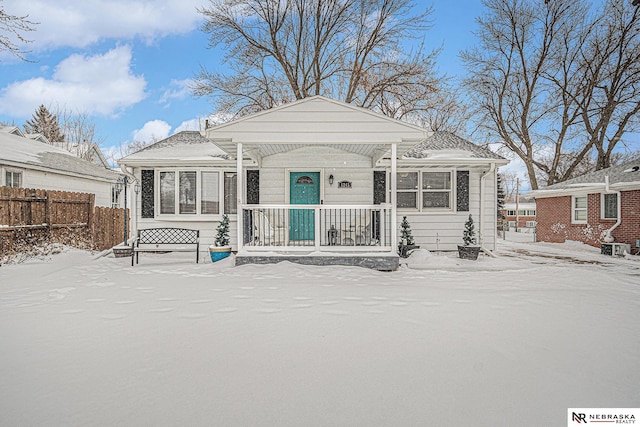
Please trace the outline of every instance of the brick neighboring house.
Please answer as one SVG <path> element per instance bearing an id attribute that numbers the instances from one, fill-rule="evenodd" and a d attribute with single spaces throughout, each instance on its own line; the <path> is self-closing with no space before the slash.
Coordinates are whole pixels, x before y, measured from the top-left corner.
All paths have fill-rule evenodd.
<path id="1" fill-rule="evenodd" d="M 505 203 L 502 212 L 509 226 L 509 229 L 514 230 L 516 226 L 516 220 L 518 228 L 536 228 L 536 205 L 535 201 L 528 201 L 524 202 L 520 201 L 516 206 L 516 202 L 509 202 Z M 516 216 L 516 209 L 520 212 Z"/>
<path id="2" fill-rule="evenodd" d="M 562 243 L 567 240 L 580 241 L 598 248 L 605 240 L 607 233 L 611 235 L 615 242 L 631 244 L 633 254 L 637 252 L 636 240 L 640 238 L 640 157 L 633 161 L 583 175 L 574 179 L 553 185 L 532 193 L 536 200 L 537 210 L 537 241 Z"/>

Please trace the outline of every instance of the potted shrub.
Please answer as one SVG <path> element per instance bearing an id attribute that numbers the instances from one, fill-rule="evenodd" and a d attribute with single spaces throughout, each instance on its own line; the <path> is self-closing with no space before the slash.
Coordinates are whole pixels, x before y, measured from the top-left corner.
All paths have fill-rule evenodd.
<path id="1" fill-rule="evenodd" d="M 398 247 L 398 252 L 400 256 L 404 258 L 408 257 L 410 249 L 411 250 L 420 248 L 420 246 L 414 244 L 414 239 L 412 235 L 411 228 L 406 216 L 404 216 L 401 225 L 401 240 Z"/>
<path id="2" fill-rule="evenodd" d="M 458 245 L 459 257 L 463 259 L 477 260 L 481 247 L 477 245 L 477 241 L 475 231 L 474 221 L 471 214 L 470 214 L 465 226 L 463 234 L 463 245 Z"/>
<path id="3" fill-rule="evenodd" d="M 210 255 L 212 262 L 216 262 L 229 256 L 231 252 L 231 248 L 229 245 L 230 240 L 229 237 L 229 219 L 227 214 L 223 214 L 222 219 L 217 228 L 217 233 L 214 245 L 211 245 L 209 248 Z"/>

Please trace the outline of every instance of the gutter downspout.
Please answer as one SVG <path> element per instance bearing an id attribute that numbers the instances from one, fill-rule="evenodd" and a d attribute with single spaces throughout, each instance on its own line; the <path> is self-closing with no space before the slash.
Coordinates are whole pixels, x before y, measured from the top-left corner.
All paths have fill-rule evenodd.
<path id="1" fill-rule="evenodd" d="M 606 230 L 604 240 L 605 242 L 610 243 L 614 242 L 615 238 L 610 233 L 621 224 L 621 191 L 614 191 L 610 189 L 609 175 L 605 175 L 605 193 L 612 193 L 617 195 L 617 221 L 610 229 Z"/>
<path id="2" fill-rule="evenodd" d="M 484 213 L 484 207 L 483 205 L 484 201 L 485 181 L 489 174 L 494 173 L 496 168 L 495 163 L 491 163 L 489 170 L 484 173 L 481 177 L 480 182 L 480 206 L 479 219 L 480 223 L 479 232 L 479 241 L 481 249 L 483 252 L 493 257 L 498 257 L 493 252 L 487 249 L 484 245 Z"/>

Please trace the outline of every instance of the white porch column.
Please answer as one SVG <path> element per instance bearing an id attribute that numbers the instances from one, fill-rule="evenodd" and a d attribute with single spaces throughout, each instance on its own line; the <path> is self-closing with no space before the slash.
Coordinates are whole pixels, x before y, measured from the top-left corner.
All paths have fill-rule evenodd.
<path id="1" fill-rule="evenodd" d="M 236 167 L 237 177 L 237 187 L 236 191 L 237 207 L 237 250 L 239 251 L 243 249 L 243 212 L 242 208 L 243 204 L 243 148 L 242 143 L 237 143 L 237 163 Z"/>
<path id="2" fill-rule="evenodd" d="M 391 174 L 390 178 L 391 190 L 391 243 L 391 251 L 393 254 L 396 250 L 396 246 L 398 242 L 397 233 L 397 190 L 397 144 L 393 143 L 391 147 Z"/>

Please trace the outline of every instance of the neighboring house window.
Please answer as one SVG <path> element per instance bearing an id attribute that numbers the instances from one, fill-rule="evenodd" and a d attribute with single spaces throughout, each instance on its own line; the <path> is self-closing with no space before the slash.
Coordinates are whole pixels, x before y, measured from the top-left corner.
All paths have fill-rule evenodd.
<path id="1" fill-rule="evenodd" d="M 507 210 L 507 216 L 516 216 L 516 211 L 514 210 Z"/>
<path id="2" fill-rule="evenodd" d="M 618 215 L 618 198 L 616 193 L 604 193 L 601 198 L 602 212 L 602 219 L 617 219 Z"/>
<path id="3" fill-rule="evenodd" d="M 534 210 L 519 210 L 518 212 L 520 216 L 534 216 L 536 215 L 536 211 Z M 515 211 L 513 211 L 514 213 L 515 216 Z"/>
<path id="4" fill-rule="evenodd" d="M 529 228 L 535 228 L 537 224 L 537 222 L 535 221 L 526 221 L 526 227 Z"/>
<path id="5" fill-rule="evenodd" d="M 451 183 L 451 172 L 422 172 L 422 204 L 423 208 L 432 209 L 449 209 L 451 206 L 451 196 L 452 192 Z"/>
<path id="6" fill-rule="evenodd" d="M 119 208 L 119 205 L 120 193 L 117 189 L 115 185 L 111 185 L 111 207 L 114 208 Z"/>
<path id="7" fill-rule="evenodd" d="M 516 225 L 516 221 L 508 221 L 509 226 L 511 227 L 515 227 Z"/>
<path id="8" fill-rule="evenodd" d="M 572 223 L 587 223 L 587 196 L 572 196 Z"/>
<path id="9" fill-rule="evenodd" d="M 453 192 L 452 183 L 453 181 L 453 171 L 405 171 L 397 173 L 397 207 L 400 209 L 419 209 L 423 211 L 453 210 Z M 465 181 L 467 185 L 465 201 L 457 200 L 458 210 L 468 210 L 468 178 L 459 181 Z M 462 174 L 469 172 L 463 171 Z"/>
<path id="10" fill-rule="evenodd" d="M 5 186 L 18 188 L 22 186 L 22 172 L 10 171 L 6 171 L 5 174 Z"/>

